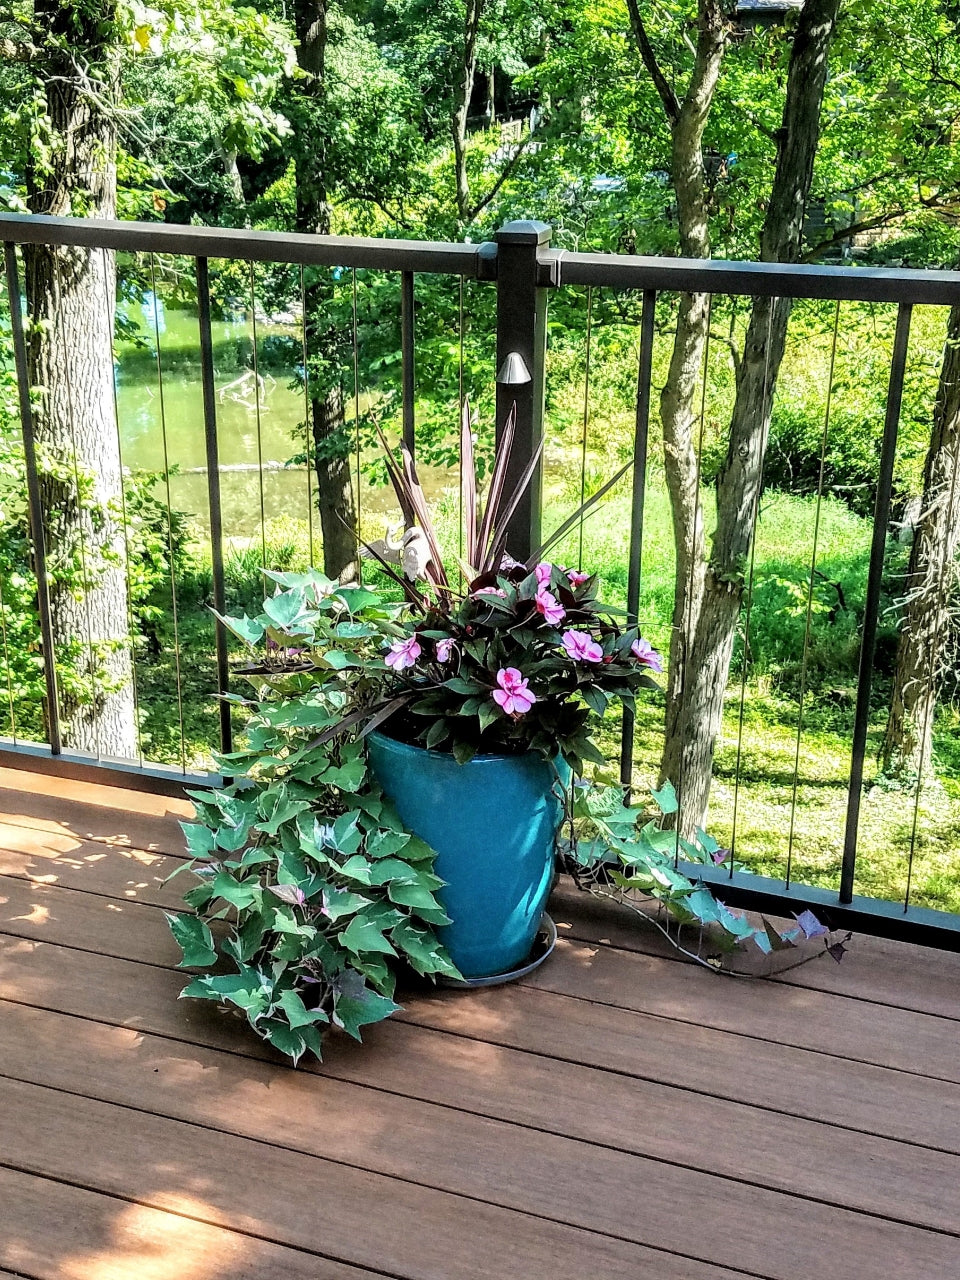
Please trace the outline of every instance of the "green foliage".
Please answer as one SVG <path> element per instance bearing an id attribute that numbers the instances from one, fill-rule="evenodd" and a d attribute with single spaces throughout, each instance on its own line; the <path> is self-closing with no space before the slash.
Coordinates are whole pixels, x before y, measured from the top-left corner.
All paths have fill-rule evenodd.
<path id="1" fill-rule="evenodd" d="M 434 895 L 443 882 L 433 874 L 433 852 L 403 828 L 392 806 L 368 774 L 362 740 L 354 734 L 338 734 L 346 709 L 362 699 L 379 663 L 378 648 L 393 616 L 370 591 L 338 587 L 320 574 L 280 575 L 282 589 L 267 598 L 260 616 L 227 619 L 228 626 L 247 643 L 267 642 L 267 658 L 246 672 L 256 691 L 244 747 L 218 762 L 237 781 L 222 790 L 195 793 L 198 821 L 183 825 L 197 882 L 184 897 L 196 915 L 171 916 L 171 927 L 184 952 L 183 966 L 216 970 L 199 975 L 184 988 L 183 996 L 220 1001 L 241 1011 L 257 1033 L 296 1062 L 308 1051 L 320 1057 L 324 1028 L 331 1023 L 359 1039 L 361 1028 L 394 1012 L 395 962 L 402 959 L 421 975 L 459 977 L 433 929 L 449 921 Z M 300 660 L 305 644 L 315 653 L 313 666 Z"/>

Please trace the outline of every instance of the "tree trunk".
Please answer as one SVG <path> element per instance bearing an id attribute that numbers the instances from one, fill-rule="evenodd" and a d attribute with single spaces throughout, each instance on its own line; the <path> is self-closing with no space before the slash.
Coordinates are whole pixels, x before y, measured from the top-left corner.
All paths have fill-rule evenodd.
<path id="1" fill-rule="evenodd" d="M 790 301 L 758 298 L 754 303 L 739 369 L 727 454 L 717 485 L 717 524 L 704 577 L 700 606 L 686 637 L 686 670 L 680 705 L 669 714 L 661 769 L 680 789 L 684 833 L 704 824 L 709 793 L 715 744 L 721 728 L 724 696 L 746 577 L 761 486 L 773 398 L 785 347 Z M 802 247 L 803 213 L 812 179 L 830 46 L 835 29 L 840 0 L 807 0 L 794 37 L 774 180 L 762 234 L 761 260 L 796 262 Z"/>
<path id="2" fill-rule="evenodd" d="M 484 0 L 466 0 L 462 62 L 459 67 L 451 120 L 451 126 L 455 163 L 456 197 L 458 217 L 461 224 L 469 223 L 471 217 L 469 180 L 467 170 L 467 121 L 474 85 L 476 70 L 476 48 L 480 22 L 483 14 Z"/>
<path id="3" fill-rule="evenodd" d="M 960 305 L 951 310 L 930 443 L 926 459 L 921 513 L 916 527 L 904 589 L 904 609 L 898 648 L 891 707 L 881 754 L 883 770 L 889 776 L 908 783 L 930 777 L 933 727 L 942 652 L 949 623 L 950 588 L 956 583 L 957 555 L 960 544 Z"/>
<path id="4" fill-rule="evenodd" d="M 310 388 L 314 464 L 316 472 L 323 544 L 324 572 L 331 578 L 351 579 L 357 572 L 357 521 L 350 466 L 351 447 L 345 426 L 340 366 L 338 330 L 329 317 L 334 285 L 325 275 L 305 283 L 304 324 L 307 370 Z M 298 63 L 307 76 L 298 88 L 296 113 L 296 230 L 312 234 L 330 235 L 331 213 L 326 181 L 323 147 L 327 32 L 327 0 L 295 0 L 294 13 L 298 43 Z"/>
<path id="5" fill-rule="evenodd" d="M 709 318 L 707 294 L 681 294 L 669 374 L 660 398 L 665 475 L 670 501 L 676 560 L 676 574 L 668 675 L 666 730 L 667 742 L 676 739 L 686 675 L 688 638 L 699 611 L 704 575 L 704 525 L 700 497 L 696 426 L 696 395 L 702 373 Z M 683 101 L 677 98 L 660 70 L 636 1 L 628 0 L 632 31 L 642 59 L 659 93 L 671 130 L 671 175 L 677 203 L 681 255 L 692 258 L 708 258 L 711 253 L 708 202 L 702 146 L 719 76 L 727 35 L 727 24 L 721 5 L 714 0 L 701 0 L 694 64 Z"/>
<path id="6" fill-rule="evenodd" d="M 121 519 L 122 471 L 115 413 L 113 341 L 116 280 L 114 255 L 105 251 L 31 246 L 24 249 L 27 300 L 30 317 L 28 363 L 31 385 L 40 389 L 35 408 L 35 429 L 41 464 L 52 616 L 60 678 L 63 743 L 72 749 L 129 759 L 138 755 L 123 528 Z M 45 155 L 36 147 L 27 170 L 28 205 L 32 213 L 116 218 L 116 127 L 110 111 L 119 97 L 119 48 L 98 43 L 116 18 L 112 4 L 87 15 L 80 31 L 75 11 L 65 6 L 37 6 L 37 20 L 65 46 L 50 54 L 43 71 L 51 140 Z M 82 86 L 83 77 L 95 87 L 98 106 Z"/>

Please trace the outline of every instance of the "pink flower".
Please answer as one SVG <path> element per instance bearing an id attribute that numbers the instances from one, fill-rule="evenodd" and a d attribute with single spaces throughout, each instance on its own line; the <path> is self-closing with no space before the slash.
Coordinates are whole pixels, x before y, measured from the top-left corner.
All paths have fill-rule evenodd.
<path id="1" fill-rule="evenodd" d="M 562 643 L 569 657 L 575 661 L 580 661 L 596 663 L 601 662 L 603 658 L 603 652 L 601 647 L 589 633 L 573 630 L 567 630 L 562 637 Z"/>
<path id="2" fill-rule="evenodd" d="M 456 641 L 451 638 L 444 638 L 437 642 L 436 649 L 436 657 L 438 662 L 442 664 L 449 662 L 455 653 L 457 648 Z"/>
<path id="3" fill-rule="evenodd" d="M 592 575 L 588 573 L 573 569 L 567 571 L 567 578 L 574 587 L 580 586 L 589 580 Z"/>
<path id="4" fill-rule="evenodd" d="M 648 666 L 656 672 L 662 673 L 663 669 L 661 657 L 646 639 L 640 637 L 631 644 L 631 651 L 640 663 Z"/>
<path id="5" fill-rule="evenodd" d="M 493 691 L 492 696 L 495 702 L 509 715 L 518 716 L 526 713 L 537 700 L 535 695 L 528 689 L 528 681 L 522 677 L 522 673 L 517 668 L 507 668 L 498 670 L 496 678 L 499 688 Z"/>
<path id="6" fill-rule="evenodd" d="M 421 654 L 421 647 L 415 635 L 404 641 L 397 641 L 392 644 L 385 658 L 386 664 L 398 672 L 415 665 Z"/>
<path id="7" fill-rule="evenodd" d="M 558 625 L 566 615 L 564 609 L 550 592 L 542 588 L 537 594 L 535 598 L 536 609 L 544 618 L 549 625 Z"/>
<path id="8" fill-rule="evenodd" d="M 487 595 L 496 596 L 502 598 L 506 598 L 506 593 L 503 589 L 491 587 L 484 587 L 472 593 L 474 598 L 478 598 Z"/>
<path id="9" fill-rule="evenodd" d="M 544 589 L 549 586 L 553 567 L 552 563 L 546 562 L 539 562 L 535 568 L 535 572 L 539 588 Z"/>

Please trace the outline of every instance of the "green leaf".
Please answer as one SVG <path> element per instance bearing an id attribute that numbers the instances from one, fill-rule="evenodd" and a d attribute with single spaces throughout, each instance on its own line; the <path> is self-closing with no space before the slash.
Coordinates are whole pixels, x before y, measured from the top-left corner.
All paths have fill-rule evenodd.
<path id="1" fill-rule="evenodd" d="M 391 1000 L 369 989 L 360 974 L 350 970 L 346 970 L 336 978 L 333 1022 L 354 1038 L 360 1040 L 359 1027 L 383 1020 L 401 1007 Z"/>
<path id="2" fill-rule="evenodd" d="M 195 915 L 165 913 L 172 933 L 183 954 L 178 967 L 207 967 L 216 963 L 217 955 L 212 935 L 207 925 Z"/>
<path id="3" fill-rule="evenodd" d="M 308 1046 L 302 1030 L 294 1029 L 281 1019 L 267 1019 L 261 1023 L 258 1029 L 271 1045 L 290 1058 L 296 1066 Z"/>
<path id="4" fill-rule="evenodd" d="M 352 667 L 362 666 L 361 662 L 351 654 L 339 649 L 328 649 L 322 655 L 319 661 L 334 670 L 342 670 Z"/>
<path id="5" fill-rule="evenodd" d="M 367 856 L 373 859 L 384 858 L 396 853 L 408 846 L 411 840 L 410 835 L 404 832 L 392 831 L 380 831 L 369 836 L 367 841 L 366 850 Z"/>
<path id="6" fill-rule="evenodd" d="M 369 905 L 369 899 L 360 894 L 339 889 L 331 886 L 324 889 L 323 894 L 323 909 L 326 917 L 335 922 L 349 915 L 353 915 Z"/>
<path id="7" fill-rule="evenodd" d="M 362 855 L 356 854 L 339 867 L 340 874 L 349 879 L 366 886 L 372 884 L 372 872 L 371 865 Z"/>
<path id="8" fill-rule="evenodd" d="M 380 860 L 372 865 L 369 884 L 379 886 L 384 885 L 391 881 L 403 881 L 409 883 L 419 883 L 419 873 L 407 863 L 398 858 L 388 857 Z"/>
<path id="9" fill-rule="evenodd" d="M 491 699 L 487 699 L 481 704 L 478 711 L 478 718 L 481 732 L 485 730 L 491 723 L 503 717 L 503 713 L 499 706 Z"/>
<path id="10" fill-rule="evenodd" d="M 230 631 L 250 647 L 254 646 L 262 640 L 265 630 L 262 624 L 255 620 L 250 618 L 244 613 L 240 618 L 222 615 L 215 610 L 210 610 L 224 625 Z"/>
<path id="11" fill-rule="evenodd" d="M 653 790 L 651 794 L 653 799 L 662 813 L 666 815 L 677 812 L 679 807 L 676 792 L 672 783 L 668 778 L 659 790 Z"/>
<path id="12" fill-rule="evenodd" d="M 406 920 L 393 929 L 391 936 L 393 941 L 404 952 L 413 968 L 419 973 L 425 976 L 435 973 L 440 973 L 455 979 L 460 979 L 462 975 L 453 963 L 431 929 L 418 927 Z"/>
<path id="13" fill-rule="evenodd" d="M 477 750 L 476 745 L 468 742 L 461 741 L 453 743 L 452 753 L 457 763 L 462 765 L 468 763 L 474 756 Z"/>
<path id="14" fill-rule="evenodd" d="M 395 949 L 376 924 L 360 915 L 355 915 L 344 931 L 338 935 L 341 943 L 345 948 L 357 954 L 364 952 L 378 952 L 396 956 Z"/>
<path id="15" fill-rule="evenodd" d="M 279 628 L 284 631 L 289 631 L 306 612 L 306 601 L 303 591 L 299 588 L 292 588 L 265 599 L 264 604 L 264 611 L 269 619 Z"/>
<path id="16" fill-rule="evenodd" d="M 426 748 L 429 750 L 434 749 L 440 745 L 449 735 L 449 731 L 446 724 L 443 719 L 437 719 L 429 728 L 425 741 Z"/>
<path id="17" fill-rule="evenodd" d="M 279 1003 L 286 1014 L 291 1027 L 296 1028 L 318 1022 L 329 1023 L 329 1016 L 321 1009 L 307 1010 L 300 995 L 295 990 L 286 990 L 279 996 Z"/>
<path id="18" fill-rule="evenodd" d="M 195 823 L 181 823 L 181 828 L 184 833 L 189 854 L 194 858 L 207 858 L 214 851 L 216 842 L 216 834 L 209 827 Z"/>
<path id="19" fill-rule="evenodd" d="M 304 937 L 310 939 L 316 936 L 315 926 L 297 921 L 292 908 L 285 905 L 274 908 L 271 924 L 273 929 L 280 933 Z"/>
<path id="20" fill-rule="evenodd" d="M 356 759 L 348 762 L 341 766 L 330 769 L 324 776 L 323 780 L 325 784 L 339 789 L 346 792 L 355 792 L 359 787 L 366 773 L 366 763 L 361 759 Z"/>
<path id="21" fill-rule="evenodd" d="M 277 789 L 266 791 L 261 797 L 260 805 L 261 817 L 257 824 L 260 830 L 269 835 L 276 835 L 281 825 L 296 817 L 300 813 L 310 808 L 311 801 L 304 799 L 291 799 L 284 784 Z"/>
<path id="22" fill-rule="evenodd" d="M 337 590 L 336 596 L 344 602 L 352 615 L 368 607 L 381 605 L 381 599 L 374 592 L 362 587 L 344 587 Z"/>
<path id="23" fill-rule="evenodd" d="M 259 884 L 248 884 L 239 882 L 229 871 L 221 870 L 213 880 L 211 886 L 214 896 L 222 899 L 239 910 L 245 909 L 255 904 L 259 904 L 261 893 Z"/>
<path id="24" fill-rule="evenodd" d="M 431 892 L 419 884 L 412 884 L 400 882 L 391 882 L 388 886 L 388 897 L 396 904 L 409 907 L 431 924 L 442 925 L 450 923 L 450 919 L 443 911 Z"/>
<path id="25" fill-rule="evenodd" d="M 358 826 L 360 815 L 360 810 L 353 810 L 338 817 L 333 826 L 333 841 L 338 852 L 347 855 L 353 854 L 360 846 L 364 837 Z"/>

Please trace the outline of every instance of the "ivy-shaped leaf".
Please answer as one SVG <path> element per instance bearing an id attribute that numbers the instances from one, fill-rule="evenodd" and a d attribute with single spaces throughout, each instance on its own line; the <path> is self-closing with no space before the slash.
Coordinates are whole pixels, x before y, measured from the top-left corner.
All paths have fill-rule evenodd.
<path id="1" fill-rule="evenodd" d="M 199 917 L 193 915 L 165 913 L 170 929 L 183 954 L 178 967 L 207 967 L 216 963 L 217 955 L 210 929 Z"/>

